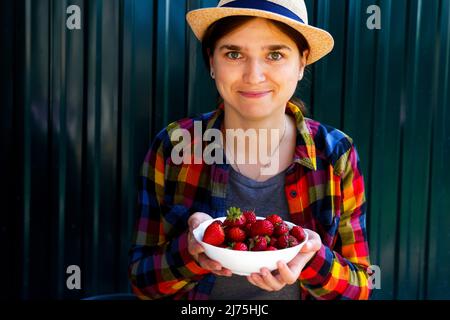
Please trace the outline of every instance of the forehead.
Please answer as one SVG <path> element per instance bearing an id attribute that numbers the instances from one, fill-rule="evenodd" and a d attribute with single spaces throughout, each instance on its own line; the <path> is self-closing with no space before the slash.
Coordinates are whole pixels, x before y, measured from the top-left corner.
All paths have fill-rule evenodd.
<path id="1" fill-rule="evenodd" d="M 262 18 L 255 18 L 248 21 L 231 32 L 225 35 L 219 40 L 217 44 L 230 44 L 244 46 L 275 44 L 283 44 L 296 47 L 295 42 L 286 34 L 282 31 L 274 24 L 270 20 Z"/>

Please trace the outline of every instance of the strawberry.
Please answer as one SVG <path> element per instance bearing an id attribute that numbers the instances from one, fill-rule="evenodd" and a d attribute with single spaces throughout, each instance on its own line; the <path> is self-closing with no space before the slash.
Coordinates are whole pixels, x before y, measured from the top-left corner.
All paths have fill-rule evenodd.
<path id="1" fill-rule="evenodd" d="M 241 251 L 248 251 L 248 248 L 246 244 L 242 242 L 236 242 L 232 244 L 231 249 Z"/>
<path id="2" fill-rule="evenodd" d="M 227 211 L 227 216 L 225 220 L 224 221 L 224 225 L 232 227 L 237 226 L 235 227 L 240 227 L 244 226 L 246 222 L 246 218 L 242 213 L 240 209 L 236 207 L 230 207 Z"/>
<path id="3" fill-rule="evenodd" d="M 243 228 L 247 235 L 247 236 L 251 236 L 251 228 L 252 224 L 250 223 L 246 223 Z"/>
<path id="4" fill-rule="evenodd" d="M 289 246 L 289 247 L 293 247 L 299 244 L 298 240 L 294 236 L 290 235 L 288 236 Z"/>
<path id="5" fill-rule="evenodd" d="M 268 246 L 265 251 L 273 251 L 278 250 L 276 247 L 272 246 Z"/>
<path id="6" fill-rule="evenodd" d="M 269 243 L 270 245 L 271 246 L 276 247 L 277 239 L 276 237 L 272 236 L 271 235 Z"/>
<path id="7" fill-rule="evenodd" d="M 251 229 L 251 236 L 254 237 L 258 235 L 263 236 L 268 235 L 266 236 L 270 236 L 273 234 L 274 228 L 273 224 L 270 221 L 266 220 L 257 220 L 256 222 L 252 224 Z"/>
<path id="8" fill-rule="evenodd" d="M 282 249 L 295 246 L 299 244 L 298 240 L 294 237 L 295 236 L 284 234 L 286 235 L 283 235 L 278 238 L 276 244 L 278 245 L 276 246 L 278 249 Z"/>
<path id="9" fill-rule="evenodd" d="M 288 247 L 289 245 L 289 236 L 285 234 L 277 238 L 276 245 L 277 248 L 279 249 L 283 249 Z"/>
<path id="10" fill-rule="evenodd" d="M 267 238 L 264 236 L 258 235 L 250 239 L 250 250 L 253 251 L 265 251 L 267 247 Z"/>
<path id="11" fill-rule="evenodd" d="M 248 224 L 248 223 L 252 224 L 253 223 L 258 219 L 256 219 L 256 215 L 254 211 L 255 210 L 245 210 L 243 213 L 246 219 L 246 223 Z"/>
<path id="12" fill-rule="evenodd" d="M 286 223 L 282 222 L 284 223 L 280 223 L 276 225 L 275 224 L 274 231 L 274 235 L 277 236 L 281 236 L 281 235 L 289 233 L 289 229 Z"/>
<path id="13" fill-rule="evenodd" d="M 305 232 L 302 227 L 298 226 L 294 226 L 290 231 L 290 235 L 294 236 L 300 243 L 304 241 L 305 237 L 306 237 Z"/>
<path id="14" fill-rule="evenodd" d="M 225 233 L 223 229 L 222 224 L 220 221 L 214 221 L 207 227 L 204 233 L 203 240 L 203 242 L 207 243 L 212 245 L 219 246 L 225 241 Z"/>
<path id="15" fill-rule="evenodd" d="M 239 227 L 230 227 L 232 228 L 227 228 L 226 233 L 226 239 L 232 242 L 243 242 L 246 238 L 246 232 L 242 229 Z"/>
<path id="16" fill-rule="evenodd" d="M 282 218 L 278 215 L 274 214 L 272 214 L 268 216 L 267 215 L 266 220 L 269 220 L 275 227 L 278 224 L 284 223 L 283 222 Z"/>

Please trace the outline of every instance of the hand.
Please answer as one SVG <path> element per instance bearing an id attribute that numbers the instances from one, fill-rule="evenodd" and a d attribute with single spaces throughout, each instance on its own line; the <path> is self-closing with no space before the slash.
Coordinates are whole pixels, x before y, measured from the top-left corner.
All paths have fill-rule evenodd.
<path id="1" fill-rule="evenodd" d="M 307 234 L 308 232 L 308 240 L 304 245 L 297 256 L 287 264 L 281 261 L 277 262 L 278 270 L 273 274 L 266 268 L 262 268 L 260 273 L 253 273 L 249 276 L 247 276 L 247 280 L 254 285 L 262 289 L 269 291 L 279 291 L 286 285 L 294 284 L 298 279 L 302 270 L 306 264 L 315 254 L 321 247 L 322 243 L 319 235 L 315 232 L 308 229 L 304 229 Z"/>
<path id="2" fill-rule="evenodd" d="M 193 230 L 199 226 L 202 222 L 213 218 L 207 214 L 200 212 L 196 212 L 189 217 L 188 222 L 189 229 L 188 238 L 188 251 L 202 268 L 209 270 L 213 273 L 220 276 L 231 276 L 232 272 L 224 267 L 218 262 L 210 259 L 203 253 L 204 249 L 201 244 L 197 242 L 193 234 Z"/>

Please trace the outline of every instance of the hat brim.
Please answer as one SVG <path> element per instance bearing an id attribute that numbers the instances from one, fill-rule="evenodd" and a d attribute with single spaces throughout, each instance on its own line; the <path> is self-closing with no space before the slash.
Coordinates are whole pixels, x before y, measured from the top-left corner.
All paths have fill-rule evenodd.
<path id="1" fill-rule="evenodd" d="M 256 9 L 234 8 L 225 8 L 216 7 L 212 8 L 206 8 L 194 10 L 187 13 L 186 17 L 187 21 L 196 37 L 201 41 L 208 27 L 216 21 L 229 16 L 252 16 L 270 19 L 282 22 L 288 25 L 302 34 L 307 41 L 310 47 L 310 51 L 307 60 L 307 65 L 314 63 L 332 51 L 334 44 L 334 40 L 330 33 L 322 29 L 305 24 L 278 14 Z"/>

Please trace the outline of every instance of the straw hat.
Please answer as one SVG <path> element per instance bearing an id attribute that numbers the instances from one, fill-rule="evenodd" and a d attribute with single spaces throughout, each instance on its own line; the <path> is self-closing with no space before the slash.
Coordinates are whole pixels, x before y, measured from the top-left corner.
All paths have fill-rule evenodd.
<path id="1" fill-rule="evenodd" d="M 196 37 L 201 41 L 207 29 L 211 24 L 224 17 L 242 15 L 260 17 L 279 21 L 288 25 L 302 34 L 307 41 L 310 47 L 310 52 L 307 60 L 307 64 L 311 64 L 331 52 L 334 45 L 334 41 L 332 36 L 327 31 L 308 25 L 308 19 L 306 6 L 303 0 L 221 0 L 216 7 L 193 10 L 187 13 L 186 18 Z"/>

